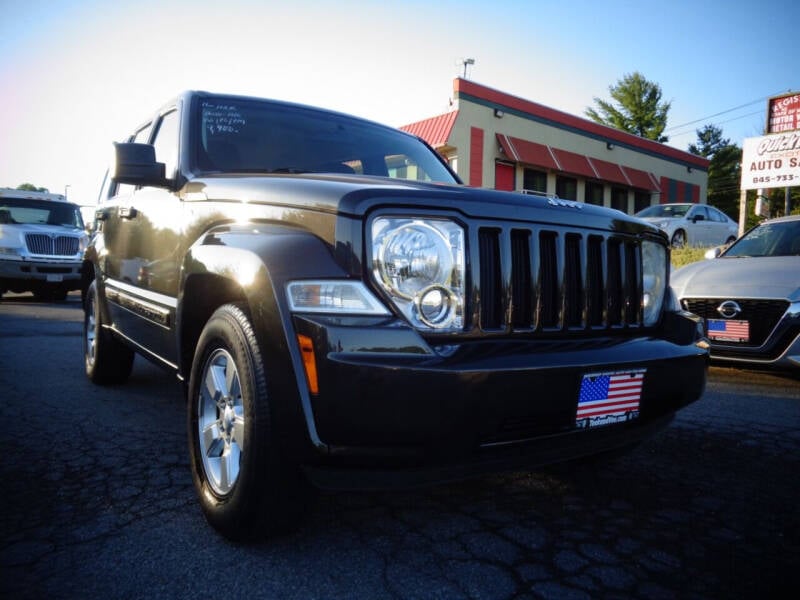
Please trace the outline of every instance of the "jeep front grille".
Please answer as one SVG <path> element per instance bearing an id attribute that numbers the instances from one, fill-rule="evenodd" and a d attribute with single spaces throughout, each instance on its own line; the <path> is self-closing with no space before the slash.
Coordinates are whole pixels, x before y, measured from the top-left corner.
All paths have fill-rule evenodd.
<path id="1" fill-rule="evenodd" d="M 612 234 L 592 233 L 552 228 L 500 226 L 482 226 L 478 232 L 478 287 L 474 313 L 481 330 L 509 332 L 554 332 L 637 328 L 642 326 L 642 281 L 641 248 L 639 239 Z"/>
<path id="2" fill-rule="evenodd" d="M 56 256 L 73 256 L 79 252 L 79 238 L 72 236 L 58 236 L 52 237 L 46 234 L 26 234 L 25 239 L 29 251 L 33 254 Z"/>

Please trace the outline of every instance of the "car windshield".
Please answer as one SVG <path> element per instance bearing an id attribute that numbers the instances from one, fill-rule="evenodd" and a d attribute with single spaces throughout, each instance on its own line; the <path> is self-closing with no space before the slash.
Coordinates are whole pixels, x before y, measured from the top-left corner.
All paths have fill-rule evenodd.
<path id="1" fill-rule="evenodd" d="M 194 119 L 200 136 L 196 143 L 196 164 L 200 171 L 213 172 L 300 173 L 334 173 L 383 176 L 420 181 L 455 183 L 456 179 L 432 150 L 414 137 L 388 127 L 339 114 L 291 104 L 226 97 L 206 97 L 200 100 Z"/>
<path id="2" fill-rule="evenodd" d="M 722 255 L 727 258 L 748 257 L 762 257 L 800 255 L 800 220 L 787 221 L 771 223 L 764 223 L 752 229 L 737 241 Z"/>
<path id="3" fill-rule="evenodd" d="M 79 207 L 70 203 L 55 201 L 7 198 L 0 198 L 0 224 L 37 224 L 61 226 L 71 228 L 83 228 L 83 223 Z"/>
<path id="4" fill-rule="evenodd" d="M 662 218 L 681 217 L 685 216 L 691 206 L 690 204 L 665 204 L 663 205 L 654 205 L 642 210 L 634 215 L 641 218 Z"/>

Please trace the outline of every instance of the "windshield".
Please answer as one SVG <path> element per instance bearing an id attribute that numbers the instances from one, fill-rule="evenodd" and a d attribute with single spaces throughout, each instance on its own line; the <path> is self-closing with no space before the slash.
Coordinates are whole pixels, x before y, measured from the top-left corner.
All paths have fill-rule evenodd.
<path id="1" fill-rule="evenodd" d="M 729 258 L 734 257 L 757 257 L 780 256 L 800 255 L 800 219 L 788 221 L 762 224 L 752 229 L 733 244 L 722 256 Z"/>
<path id="2" fill-rule="evenodd" d="M 5 198 L 0 198 L 0 224 L 37 224 L 61 226 L 71 228 L 83 228 L 83 223 L 80 211 L 78 206 L 65 202 L 40 200 Z"/>
<path id="3" fill-rule="evenodd" d="M 642 218 L 663 218 L 684 217 L 692 205 L 688 204 L 665 204 L 663 205 L 653 205 L 635 214 L 635 216 Z"/>
<path id="4" fill-rule="evenodd" d="M 199 137 L 196 144 L 196 163 L 200 171 L 215 172 L 295 173 L 333 173 L 374 175 L 419 181 L 455 183 L 455 178 L 435 153 L 418 139 L 391 128 L 339 114 L 295 105 L 247 99 L 220 97 L 205 97 L 200 102 L 195 116 Z"/>

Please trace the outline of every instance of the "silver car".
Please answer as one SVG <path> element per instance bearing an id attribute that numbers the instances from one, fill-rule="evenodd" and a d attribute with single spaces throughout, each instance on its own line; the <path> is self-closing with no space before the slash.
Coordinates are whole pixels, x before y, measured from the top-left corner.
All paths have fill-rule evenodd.
<path id="1" fill-rule="evenodd" d="M 738 224 L 717 208 L 704 204 L 682 203 L 671 203 L 654 205 L 642 210 L 634 215 L 654 224 L 665 232 L 669 238 L 673 247 L 694 246 L 714 246 L 729 243 L 736 239 L 738 232 Z"/>
<path id="2" fill-rule="evenodd" d="M 787 368 L 800 374 L 800 214 L 767 221 L 750 230 L 717 257 L 687 265 L 675 271 L 671 277 L 671 285 L 683 308 L 704 317 L 713 360 L 754 365 Z"/>

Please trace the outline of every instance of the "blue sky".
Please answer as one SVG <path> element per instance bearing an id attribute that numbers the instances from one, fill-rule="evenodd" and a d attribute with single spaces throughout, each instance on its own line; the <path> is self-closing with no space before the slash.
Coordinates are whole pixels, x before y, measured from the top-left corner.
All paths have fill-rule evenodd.
<path id="1" fill-rule="evenodd" d="M 446 112 L 454 78 L 463 73 L 462 59 L 475 58 L 467 76 L 476 82 L 580 116 L 596 97 L 608 99 L 608 87 L 628 73 L 638 71 L 661 86 L 665 99 L 672 102 L 667 132 L 671 145 L 685 150 L 696 138 L 695 130 L 710 122 L 718 124 L 734 143 L 763 133 L 767 96 L 800 89 L 800 65 L 797 58 L 797 33 L 800 26 L 800 3 L 795 0 L 764 0 L 759 3 L 672 0 L 657 2 L 567 0 L 484 2 L 468 0 L 374 2 L 318 0 L 133 1 L 0 0 L 0 86 L 3 96 L 0 118 L 0 187 L 29 182 L 62 193 L 68 184 L 70 200 L 92 205 L 111 154 L 111 141 L 120 139 L 168 99 L 183 89 L 202 89 L 284 99 L 331 108 L 397 126 Z"/>

